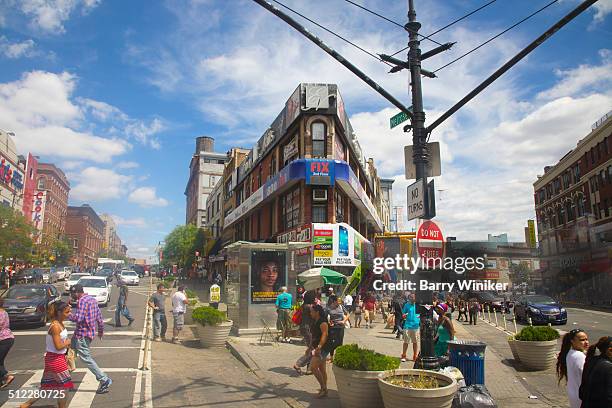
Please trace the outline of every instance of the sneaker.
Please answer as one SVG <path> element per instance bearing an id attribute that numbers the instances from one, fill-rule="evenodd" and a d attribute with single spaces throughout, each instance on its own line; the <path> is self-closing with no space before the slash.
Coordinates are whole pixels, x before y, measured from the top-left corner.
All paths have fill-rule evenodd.
<path id="1" fill-rule="evenodd" d="M 105 381 L 101 382 L 97 391 L 96 392 L 97 394 L 101 394 L 109 392 L 108 391 L 108 390 L 112 383 L 112 380 L 109 378 L 108 377 Z"/>
<path id="2" fill-rule="evenodd" d="M 173 344 L 179 344 L 182 342 L 177 338 L 173 338 L 172 341 Z"/>
<path id="3" fill-rule="evenodd" d="M 405 356 L 401 357 L 401 362 L 406 362 L 407 360 Z"/>
<path id="4" fill-rule="evenodd" d="M 136 319 L 130 319 L 128 325 L 129 326 L 131 326 L 135 320 Z"/>
<path id="5" fill-rule="evenodd" d="M 161 338 L 160 337 L 156 337 L 152 340 L 156 342 L 161 342 Z"/>

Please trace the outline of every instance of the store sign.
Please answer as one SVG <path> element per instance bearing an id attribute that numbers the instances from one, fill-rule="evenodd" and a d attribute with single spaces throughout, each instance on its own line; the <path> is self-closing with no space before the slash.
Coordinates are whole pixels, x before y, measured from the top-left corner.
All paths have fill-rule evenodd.
<path id="1" fill-rule="evenodd" d="M 349 225 L 344 223 L 332 224 L 315 223 L 313 226 L 313 239 L 312 237 L 314 255 L 312 263 L 316 266 L 328 265 L 343 266 L 355 266 L 359 264 L 360 260 L 355 254 L 356 240 L 361 242 L 366 240 L 362 237 Z"/>
<path id="2" fill-rule="evenodd" d="M 329 90 L 327 84 L 305 84 L 305 90 L 306 98 L 305 109 L 329 109 Z"/>
<path id="3" fill-rule="evenodd" d="M 36 230 L 33 237 L 36 244 L 40 244 L 42 237 L 42 233 L 44 222 L 44 216 L 46 201 L 46 191 L 37 191 L 34 195 L 32 206 L 32 216 L 31 220 Z"/>
<path id="4" fill-rule="evenodd" d="M 309 160 L 306 165 L 306 184 L 313 185 L 334 185 L 335 177 L 335 162 L 332 160 Z"/>
<path id="5" fill-rule="evenodd" d="M 284 147 L 283 152 L 283 156 L 284 160 L 286 160 L 297 154 L 298 154 L 298 140 L 297 133 L 290 142 Z"/>
<path id="6" fill-rule="evenodd" d="M 23 189 L 24 176 L 20 169 L 19 169 L 10 163 L 9 160 L 2 156 L 0 156 L 0 183 L 2 183 L 12 187 L 14 189 L 19 190 Z"/>
<path id="7" fill-rule="evenodd" d="M 536 240 L 535 225 L 534 220 L 528 220 L 529 243 L 530 248 L 536 248 Z"/>
<path id="8" fill-rule="evenodd" d="M 310 226 L 302 226 L 280 235 L 277 238 L 277 243 L 300 242 L 310 242 L 311 238 L 311 230 Z"/>

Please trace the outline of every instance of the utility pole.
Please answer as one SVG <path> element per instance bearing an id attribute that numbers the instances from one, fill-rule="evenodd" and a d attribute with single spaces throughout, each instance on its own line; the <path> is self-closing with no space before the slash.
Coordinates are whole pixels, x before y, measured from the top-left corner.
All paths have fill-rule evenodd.
<path id="1" fill-rule="evenodd" d="M 425 203 L 428 203 L 427 174 L 427 168 L 429 157 L 427 146 L 427 135 L 425 125 L 425 115 L 423 104 L 421 78 L 421 57 L 420 42 L 418 36 L 418 31 L 422 26 L 417 20 L 414 5 L 414 0 L 408 0 L 408 23 L 404 26 L 409 33 L 409 42 L 408 61 L 410 69 L 410 82 L 409 86 L 411 90 L 413 119 L 411 124 L 403 128 L 406 133 L 412 128 L 413 134 L 413 159 L 416 171 L 416 179 L 422 181 L 425 195 Z M 433 306 L 426 303 L 420 309 L 420 348 L 421 352 L 418 366 L 425 369 L 436 370 L 440 367 L 434 351 L 434 335 L 435 327 L 433 319 Z"/>

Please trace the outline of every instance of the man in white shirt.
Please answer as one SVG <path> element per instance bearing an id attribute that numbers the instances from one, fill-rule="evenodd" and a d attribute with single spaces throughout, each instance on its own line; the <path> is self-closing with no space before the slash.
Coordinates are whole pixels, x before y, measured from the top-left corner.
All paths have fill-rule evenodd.
<path id="1" fill-rule="evenodd" d="M 178 337 L 180 332 L 183 328 L 184 324 L 184 314 L 185 314 L 188 301 L 187 297 L 185 293 L 185 288 L 182 284 L 171 298 L 172 304 L 172 310 L 174 322 L 173 330 L 173 334 L 172 343 L 179 343 Z"/>
<path id="2" fill-rule="evenodd" d="M 343 303 L 345 307 L 349 314 L 352 312 L 353 298 L 350 294 L 348 294 L 344 297 L 343 302 Z"/>

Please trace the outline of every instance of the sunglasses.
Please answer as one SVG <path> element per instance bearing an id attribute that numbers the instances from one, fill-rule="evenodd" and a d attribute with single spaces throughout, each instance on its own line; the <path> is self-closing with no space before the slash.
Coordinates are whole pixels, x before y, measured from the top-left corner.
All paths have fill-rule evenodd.
<path id="1" fill-rule="evenodd" d="M 579 328 L 575 328 L 577 329 L 573 329 L 569 331 L 570 336 L 571 335 L 574 335 L 580 332 L 583 332 L 583 330 Z"/>

